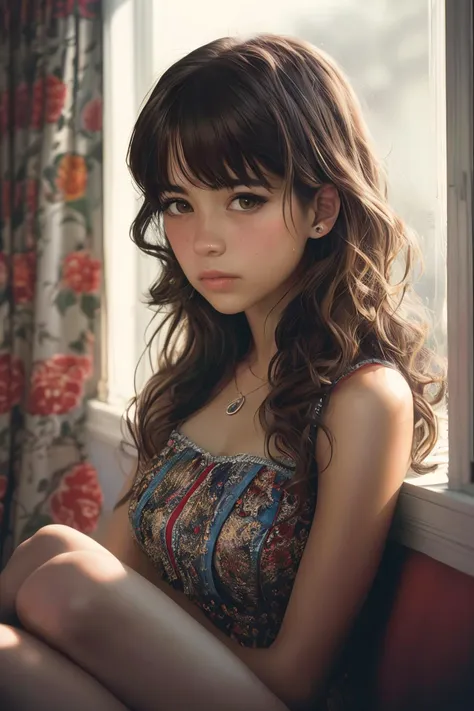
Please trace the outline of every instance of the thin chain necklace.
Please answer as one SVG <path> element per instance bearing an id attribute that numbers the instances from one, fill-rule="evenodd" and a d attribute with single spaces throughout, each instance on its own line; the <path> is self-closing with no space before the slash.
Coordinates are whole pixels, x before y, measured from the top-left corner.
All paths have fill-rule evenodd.
<path id="1" fill-rule="evenodd" d="M 250 365 L 251 364 L 248 364 L 248 368 L 250 372 L 254 377 L 263 382 L 267 382 L 267 380 L 259 376 L 255 373 Z"/>
<path id="2" fill-rule="evenodd" d="M 227 406 L 226 410 L 226 414 L 230 416 L 234 415 L 241 410 L 244 405 L 245 405 L 246 399 L 249 395 L 255 392 L 263 387 L 267 384 L 267 380 L 263 382 L 258 386 L 244 395 L 239 388 L 237 382 L 236 375 L 234 372 L 234 380 L 235 386 L 239 396 L 231 401 Z"/>

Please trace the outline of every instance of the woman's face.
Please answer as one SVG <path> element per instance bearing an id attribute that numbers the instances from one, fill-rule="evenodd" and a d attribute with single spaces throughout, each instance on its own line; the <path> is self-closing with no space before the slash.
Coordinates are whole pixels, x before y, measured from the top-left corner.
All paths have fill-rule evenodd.
<path id="1" fill-rule="evenodd" d="M 225 314 L 233 314 L 261 307 L 269 311 L 282 299 L 291 287 L 307 241 L 314 229 L 315 207 L 310 205 L 305 208 L 293 197 L 291 207 L 287 203 L 283 212 L 283 185 L 280 179 L 272 179 L 272 188 L 268 189 L 258 183 L 217 190 L 193 185 L 176 170 L 171 178 L 173 185 L 159 196 L 165 206 L 163 218 L 166 236 L 183 271 L 191 285 L 218 311 Z"/>

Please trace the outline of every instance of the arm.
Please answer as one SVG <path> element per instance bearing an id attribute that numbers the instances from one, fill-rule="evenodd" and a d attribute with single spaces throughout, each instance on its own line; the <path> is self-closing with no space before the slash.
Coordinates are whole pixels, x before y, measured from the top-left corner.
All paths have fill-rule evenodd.
<path id="1" fill-rule="evenodd" d="M 273 648 L 279 673 L 263 681 L 289 705 L 298 707 L 321 692 L 330 669 L 346 639 L 375 577 L 392 519 L 399 490 L 409 467 L 413 432 L 413 403 L 410 389 L 403 377 L 395 370 L 376 367 L 356 373 L 337 387 L 330 400 L 325 420 L 334 439 L 332 460 L 327 436 L 321 430 L 318 436 L 316 455 L 320 472 L 317 508 L 314 521 L 299 569 L 282 627 Z"/>

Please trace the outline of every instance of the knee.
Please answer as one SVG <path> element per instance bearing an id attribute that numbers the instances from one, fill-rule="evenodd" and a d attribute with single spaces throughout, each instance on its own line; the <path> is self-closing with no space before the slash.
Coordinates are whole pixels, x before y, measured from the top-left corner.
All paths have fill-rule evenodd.
<path id="1" fill-rule="evenodd" d="M 31 574 L 23 584 L 17 594 L 16 607 L 18 616 L 24 626 L 50 641 L 72 642 L 76 639 L 88 637 L 98 629 L 98 623 L 107 606 L 104 602 L 113 587 L 125 574 L 125 570 L 117 559 L 105 551 L 70 551 L 54 557 Z"/>
<path id="2" fill-rule="evenodd" d="M 82 541 L 85 537 L 83 534 L 68 526 L 63 526 L 60 524 L 51 524 L 40 529 L 15 549 L 9 562 L 7 568 L 11 569 L 19 569 L 23 572 L 26 565 L 26 574 L 54 557 L 63 553 L 80 549 Z"/>
<path id="3" fill-rule="evenodd" d="M 68 526 L 59 524 L 51 524 L 41 528 L 29 538 L 20 544 L 15 550 L 12 556 L 12 560 L 19 557 L 26 555 L 36 554 L 45 562 L 51 558 L 62 553 L 79 549 L 87 537 L 80 532 Z"/>
<path id="4" fill-rule="evenodd" d="M 65 552 L 77 549 L 80 545 L 82 534 L 66 526 L 58 525 L 49 525 L 40 529 L 32 536 L 17 547 L 12 555 L 0 577 L 0 605 L 2 612 L 2 616 L 8 613 L 12 614 L 14 610 L 16 597 L 18 590 L 26 578 L 40 566 L 52 558 Z"/>

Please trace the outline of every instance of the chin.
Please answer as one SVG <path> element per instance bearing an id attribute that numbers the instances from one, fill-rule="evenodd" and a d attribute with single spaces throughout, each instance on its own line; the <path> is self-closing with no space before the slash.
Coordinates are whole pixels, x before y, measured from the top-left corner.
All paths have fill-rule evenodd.
<path id="1" fill-rule="evenodd" d="M 210 305 L 218 312 L 224 315 L 235 315 L 244 312 L 252 305 L 246 300 L 228 296 L 220 299 L 219 297 L 210 299 L 203 296 Z"/>
<path id="2" fill-rule="evenodd" d="M 209 302 L 212 307 L 218 312 L 224 315 L 235 315 L 244 311 L 245 311 L 245 308 L 236 305 L 226 304 L 218 304 L 211 302 Z"/>

